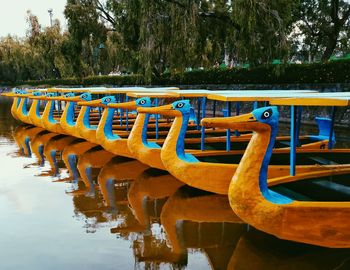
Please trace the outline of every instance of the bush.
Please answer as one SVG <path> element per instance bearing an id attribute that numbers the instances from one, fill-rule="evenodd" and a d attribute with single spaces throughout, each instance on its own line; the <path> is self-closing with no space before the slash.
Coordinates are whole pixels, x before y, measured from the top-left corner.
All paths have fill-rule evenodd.
<path id="1" fill-rule="evenodd" d="M 325 63 L 301 64 L 287 64 L 260 66 L 248 69 L 243 68 L 237 69 L 225 69 L 197 70 L 189 72 L 172 74 L 168 73 L 164 74 L 159 77 L 152 78 L 151 83 L 154 85 L 185 85 L 218 84 L 280 84 L 313 83 L 317 84 L 322 83 L 350 83 L 350 60 L 340 60 L 338 61 L 332 61 Z M 81 85 L 87 86 L 92 85 L 112 85 L 116 86 L 131 85 L 142 85 L 146 84 L 146 80 L 144 76 L 139 74 L 134 75 L 114 76 L 92 76 L 80 79 L 73 78 L 69 79 L 46 80 L 21 82 L 15 85 L 25 84 L 34 86 L 43 85 L 51 86 L 56 85 L 66 85 L 68 86 Z"/>
<path id="2" fill-rule="evenodd" d="M 140 85 L 144 84 L 145 81 L 143 75 L 137 74 L 133 74 L 135 75 L 112 76 L 93 76 L 87 77 L 82 79 L 82 84 L 85 85 L 113 85 L 117 86 L 128 85 Z"/>

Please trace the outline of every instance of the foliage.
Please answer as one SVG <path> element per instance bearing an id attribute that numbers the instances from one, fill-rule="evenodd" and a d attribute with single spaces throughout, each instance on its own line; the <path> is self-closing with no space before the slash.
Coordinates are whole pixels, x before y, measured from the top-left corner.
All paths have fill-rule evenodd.
<path id="1" fill-rule="evenodd" d="M 324 83 L 350 83 L 350 75 L 348 71 L 350 68 L 350 60 L 340 60 L 325 63 L 303 64 L 299 64 L 269 65 L 256 67 L 249 69 L 242 68 L 238 69 L 222 69 L 198 70 L 184 73 L 164 74 L 161 76 L 152 78 L 151 83 L 155 85 L 214 85 L 225 84 L 229 85 L 238 84 L 282 84 L 313 83 L 317 84 Z M 91 85 L 112 85 L 116 86 L 131 85 L 145 85 L 146 81 L 145 77 L 139 73 L 134 75 L 114 76 L 92 76 L 80 79 L 43 80 L 41 81 L 28 81 L 20 83 L 34 86 L 41 85 L 82 85 L 86 86 Z M 276 74 L 276 67 L 281 71 Z"/>
<path id="2" fill-rule="evenodd" d="M 285 63 L 300 61 L 305 62 L 328 61 L 332 55 L 343 56 L 350 53 L 350 5 L 348 0 L 283 0 L 279 1 L 265 0 L 193 0 L 68 0 L 64 11 L 68 22 L 68 30 L 63 32 L 57 20 L 52 27 L 43 28 L 35 15 L 29 12 L 27 18 L 28 30 L 25 38 L 5 37 L 0 40 L 0 81 L 13 82 L 31 80 L 46 80 L 76 77 L 89 83 L 101 83 L 105 81 L 117 84 L 127 82 L 127 78 L 101 77 L 95 75 L 121 74 L 143 74 L 142 80 L 136 75 L 136 81 L 147 83 L 175 78 L 177 82 L 205 74 L 210 77 L 218 71 L 196 71 L 190 75 L 187 71 L 191 70 L 212 69 L 216 67 L 229 68 L 212 80 L 217 80 L 223 76 L 224 81 L 231 76 L 222 75 L 235 73 L 237 78 L 248 71 L 238 69 L 242 67 L 256 67 L 263 70 L 272 63 L 279 63 L 271 69 L 276 76 L 290 67 Z M 249 77 L 256 71 L 250 70 Z M 240 80 L 249 82 L 250 78 Z"/>

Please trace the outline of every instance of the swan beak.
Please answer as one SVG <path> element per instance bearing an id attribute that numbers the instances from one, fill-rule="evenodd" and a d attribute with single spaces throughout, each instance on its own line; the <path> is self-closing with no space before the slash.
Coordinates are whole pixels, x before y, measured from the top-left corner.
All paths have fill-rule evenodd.
<path id="1" fill-rule="evenodd" d="M 237 128 L 237 124 L 251 122 L 256 122 L 256 119 L 252 113 L 247 113 L 249 114 L 238 115 L 240 116 L 228 117 L 223 117 L 209 118 L 205 118 L 201 120 L 201 125 L 205 127 L 217 127 L 230 129 L 231 128 Z"/>
<path id="2" fill-rule="evenodd" d="M 82 99 L 78 96 L 72 97 L 67 97 L 61 96 L 63 97 L 57 97 L 56 100 L 61 101 L 68 101 L 77 102 L 81 100 Z"/>
<path id="3" fill-rule="evenodd" d="M 14 97 L 18 94 L 11 92 L 9 93 L 1 93 L 1 96 L 12 97 Z"/>
<path id="4" fill-rule="evenodd" d="M 49 98 L 45 96 L 32 96 L 31 99 L 44 100 L 48 100 Z"/>
<path id="5" fill-rule="evenodd" d="M 83 106 L 98 107 L 104 107 L 106 106 L 101 103 L 102 101 L 102 99 L 96 99 L 98 100 L 86 101 L 78 102 L 78 105 Z"/>
<path id="6" fill-rule="evenodd" d="M 107 105 L 107 107 L 117 109 L 122 109 L 133 110 L 137 109 L 137 106 L 135 101 L 129 101 L 131 102 L 115 103 L 111 103 Z"/>
<path id="7" fill-rule="evenodd" d="M 151 107 L 145 107 L 139 108 L 137 109 L 138 113 L 142 113 L 157 114 L 165 115 L 170 116 L 176 116 L 177 114 L 176 115 L 177 111 L 179 113 L 181 112 L 174 110 L 172 104 L 168 104 L 170 105 L 166 105 L 155 107 L 149 108 Z"/>

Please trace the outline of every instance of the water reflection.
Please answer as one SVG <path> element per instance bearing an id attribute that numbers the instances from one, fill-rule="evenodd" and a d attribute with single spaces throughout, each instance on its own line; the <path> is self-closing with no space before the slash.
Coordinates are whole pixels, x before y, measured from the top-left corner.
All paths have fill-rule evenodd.
<path id="1" fill-rule="evenodd" d="M 12 243 L 16 248 L 16 252 L 10 253 L 7 245 L 0 245 L 0 258 L 6 268 L 47 269 L 42 261 L 28 259 L 44 253 L 50 258 L 56 258 L 54 269 L 72 268 L 93 269 L 99 268 L 120 269 L 199 269 L 350 269 L 350 250 L 327 249 L 284 241 L 257 231 L 243 223 L 234 215 L 225 196 L 215 195 L 188 187 L 164 171 L 152 169 L 135 160 L 115 156 L 100 147 L 82 140 L 67 136 L 51 133 L 41 129 L 20 124 L 8 117 L 2 117 L 0 124 L 2 148 L 0 152 L 3 172 L 0 176 L 0 205 L 2 213 L 0 229 L 4 232 L 11 231 L 10 237 L 5 232 L 0 235 L 0 243 Z M 34 162 L 34 157 L 30 158 L 32 152 L 38 161 L 13 174 L 14 180 L 9 176 L 16 163 Z M 25 251 L 20 251 L 28 230 L 35 236 L 25 246 Z M 56 246 L 59 241 L 65 241 L 58 249 L 47 249 L 51 245 Z M 15 259 L 18 251 L 24 264 L 19 264 Z M 37 181 L 37 175 L 50 177 L 40 177 L 52 181 Z M 26 212 L 20 211 L 24 207 L 18 205 L 26 205 Z M 33 201 L 40 201 L 35 209 Z M 48 238 L 48 244 L 39 244 Z M 60 186 L 64 187 L 57 192 L 53 192 Z M 74 251 L 68 248 L 74 244 Z M 22 233 L 24 223 L 26 232 Z M 29 215 L 28 211 L 36 214 Z M 13 131 L 13 138 L 9 136 Z"/>

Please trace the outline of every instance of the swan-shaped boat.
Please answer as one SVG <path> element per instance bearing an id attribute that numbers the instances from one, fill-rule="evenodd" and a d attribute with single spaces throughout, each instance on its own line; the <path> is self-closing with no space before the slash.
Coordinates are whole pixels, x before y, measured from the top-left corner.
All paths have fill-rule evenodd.
<path id="1" fill-rule="evenodd" d="M 266 107 L 254 110 L 252 113 L 226 119 L 216 126 L 236 129 L 242 131 L 254 131 L 252 138 L 235 172 L 229 187 L 229 194 L 230 204 L 234 212 L 243 220 L 258 229 L 284 239 L 328 247 L 350 248 L 350 202 L 346 200 L 334 201 L 334 197 L 318 200 L 302 197 L 294 193 L 289 193 L 277 187 L 272 191 L 268 186 L 268 168 L 278 129 L 278 120 L 279 116 L 277 107 Z M 298 180 L 305 180 L 299 183 L 302 187 L 311 182 L 313 177 L 317 179 L 315 183 L 324 187 L 338 190 L 345 198 L 349 198 L 350 187 L 345 183 L 339 182 L 341 175 L 346 174 L 342 177 L 348 178 L 350 174 L 350 169 L 339 169 L 332 172 L 315 172 Z M 328 180 L 327 175 L 331 175 L 333 183 Z M 312 194 L 317 194 L 317 190 L 312 190 Z"/>
<path id="2" fill-rule="evenodd" d="M 82 138 L 82 137 L 79 132 L 77 125 L 76 126 L 75 115 L 77 102 L 84 101 L 91 101 L 92 97 L 91 93 L 86 92 L 78 96 L 75 96 L 74 93 L 69 96 L 59 97 L 56 99 L 59 101 L 65 101 L 66 103 L 65 108 L 60 119 L 60 123 L 61 127 L 65 130 L 65 132 L 72 136 L 74 136 L 78 138 Z M 88 110 L 80 110 L 78 115 L 82 113 L 83 116 L 88 113 Z"/>
<path id="3" fill-rule="evenodd" d="M 152 108 L 142 108 L 138 109 L 139 112 L 160 114 L 175 117 L 173 124 L 161 149 L 161 159 L 167 171 L 168 171 L 177 178 L 190 186 L 220 194 L 227 194 L 230 181 L 239 162 L 242 156 L 243 151 L 228 153 L 224 151 L 217 151 L 215 154 L 224 162 L 228 159 L 232 159 L 232 163 L 205 162 L 206 160 L 210 160 L 212 154 L 206 155 L 205 150 L 202 156 L 197 153 L 185 153 L 185 137 L 188 121 L 192 109 L 189 100 L 181 100 L 168 105 Z M 269 168 L 269 178 L 289 175 L 289 157 L 287 157 L 288 149 L 281 150 L 277 149 L 274 163 L 281 164 L 285 163 L 287 165 L 271 165 Z M 302 173 L 311 172 L 317 170 L 324 170 L 326 167 L 330 169 L 338 167 L 340 165 L 326 165 L 328 166 L 312 165 L 318 162 L 312 160 L 308 160 L 308 165 L 297 165 L 297 173 Z M 324 150 L 312 150 L 303 150 L 303 155 L 307 155 L 307 153 L 317 153 L 322 152 L 324 156 L 330 153 L 337 154 L 336 152 Z M 350 152 L 347 150 L 341 150 L 342 154 Z M 339 154 L 339 162 L 344 157 Z M 209 124 L 205 127 L 212 127 Z M 223 122 L 225 118 L 221 118 Z M 215 179 L 215 181 L 208 180 Z"/>
<path id="4" fill-rule="evenodd" d="M 20 93 L 21 95 L 22 91 L 24 95 L 26 93 L 19 89 L 15 89 L 13 92 L 7 93 L 2 93 L 1 96 L 10 97 L 14 98 L 13 99 L 13 102 L 11 108 L 11 115 L 12 115 L 14 119 L 19 120 L 17 114 L 17 109 L 20 103 L 21 99 Z"/>
<path id="5" fill-rule="evenodd" d="M 96 135 L 97 130 L 97 126 L 93 125 L 90 124 L 90 117 L 91 109 L 92 107 L 105 106 L 110 103 L 115 103 L 117 99 L 113 96 L 106 96 L 101 99 L 89 101 L 81 102 L 78 103 L 81 107 L 76 123 L 76 127 L 81 137 L 85 139 L 90 142 L 94 143 L 99 144 L 99 140 L 98 142 Z"/>
<path id="6" fill-rule="evenodd" d="M 13 99 L 13 102 L 11 108 L 11 113 L 14 119 L 19 120 L 20 120 L 20 115 L 22 112 L 19 108 L 22 102 L 22 108 L 24 102 L 27 106 L 27 100 L 25 99 L 25 95 L 29 94 L 28 93 L 27 91 L 18 89 L 16 89 L 12 92 L 8 93 L 2 93 L 1 96 L 10 97 L 14 98 Z"/>
<path id="7" fill-rule="evenodd" d="M 112 103 L 108 104 L 102 115 L 101 120 L 97 128 L 96 137 L 97 141 L 101 144 L 104 149 L 111 152 L 116 155 L 127 157 L 135 157 L 130 151 L 127 144 L 128 140 L 127 138 L 121 138 L 117 133 L 113 133 L 112 127 L 114 114 L 116 109 L 134 110 L 138 107 L 148 107 L 152 106 L 150 98 L 141 98 L 134 101 L 127 102 L 121 103 Z M 132 129 L 136 132 L 142 132 L 142 125 L 138 124 L 140 116 L 137 116 L 135 123 Z M 149 117 L 142 122 L 147 122 L 146 125 L 148 124 Z M 102 102 L 103 105 L 103 99 Z"/>

